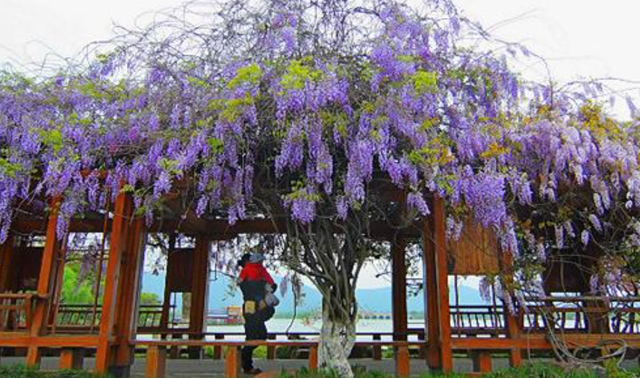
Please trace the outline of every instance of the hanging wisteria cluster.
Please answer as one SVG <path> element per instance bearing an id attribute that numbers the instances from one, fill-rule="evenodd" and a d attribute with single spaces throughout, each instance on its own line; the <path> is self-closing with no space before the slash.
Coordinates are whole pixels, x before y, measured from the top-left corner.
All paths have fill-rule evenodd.
<path id="1" fill-rule="evenodd" d="M 370 200 L 369 182 L 382 176 L 407 194 L 407 206 L 425 216 L 430 212 L 424 193 L 434 193 L 446 199 L 449 211 L 448 228 L 458 234 L 463 220 L 469 216 L 498 234 L 503 249 L 517 256 L 530 251 L 542 261 L 553 248 L 612 243 L 623 256 L 619 268 L 637 262 L 629 257 L 640 245 L 640 177 L 637 121 L 622 123 L 607 117 L 596 102 L 587 101 L 583 94 L 556 91 L 553 86 L 525 82 L 509 66 L 510 59 L 527 58 L 529 51 L 517 45 L 506 45 L 506 56 L 474 44 L 491 39 L 479 26 L 463 18 L 448 0 L 429 0 L 419 11 L 398 3 L 374 0 L 365 2 L 295 0 L 245 3 L 235 1 L 186 12 L 195 19 L 172 17 L 141 30 L 124 31 L 112 42 L 110 52 L 95 57 L 83 69 L 63 70 L 49 78 L 32 78 L 5 72 L 0 78 L 0 242 L 6 240 L 16 205 L 43 197 L 61 197 L 59 235 L 64 235 L 69 219 L 80 213 L 101 208 L 122 190 L 132 192 L 136 207 L 151 222 L 163 197 L 186 179 L 194 185 L 194 210 L 198 216 L 216 214 L 227 217 L 230 223 L 249 216 L 257 201 L 269 201 L 274 191 L 281 205 L 298 223 L 313 223 L 319 205 L 331 205 L 337 222 Z"/>

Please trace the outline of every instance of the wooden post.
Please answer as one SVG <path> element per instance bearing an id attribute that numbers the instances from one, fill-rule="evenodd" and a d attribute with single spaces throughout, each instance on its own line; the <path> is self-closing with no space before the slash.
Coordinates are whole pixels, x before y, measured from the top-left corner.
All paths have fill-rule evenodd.
<path id="1" fill-rule="evenodd" d="M 517 317 L 517 315 L 511 314 L 509 308 L 504 305 L 505 323 L 507 330 L 507 337 L 514 341 L 516 344 L 520 336 L 520 326 Z M 522 363 L 522 352 L 521 348 L 517 347 L 512 347 L 509 352 L 509 361 L 511 367 L 519 367 Z"/>
<path id="2" fill-rule="evenodd" d="M 435 248 L 437 282 L 438 290 L 439 327 L 440 331 L 441 368 L 443 372 L 448 373 L 453 371 L 453 359 L 451 339 L 450 308 L 449 301 L 448 278 L 448 265 L 446 247 L 446 234 L 445 205 L 442 198 L 436 197 L 433 200 L 433 207 L 432 211 L 433 221 L 433 237 Z"/>
<path id="3" fill-rule="evenodd" d="M 14 259 L 15 250 L 14 245 L 14 240 L 13 235 L 9 235 L 6 241 L 0 247 L 0 293 L 10 291 L 12 290 L 13 286 L 12 278 L 13 274 L 13 268 L 15 268 L 12 263 Z"/>
<path id="4" fill-rule="evenodd" d="M 310 371 L 314 371 L 318 369 L 318 346 L 316 345 L 312 345 L 309 350 L 309 359 L 308 363 L 309 365 L 308 367 Z"/>
<path id="5" fill-rule="evenodd" d="M 397 352 L 395 365 L 396 367 L 396 376 L 400 378 L 406 378 L 410 377 L 410 359 L 409 350 L 407 345 L 397 346 Z"/>
<path id="6" fill-rule="evenodd" d="M 437 292 L 435 248 L 432 229 L 432 221 L 428 218 L 425 222 L 425 227 L 423 231 L 423 283 L 425 326 L 426 339 L 427 343 L 426 352 L 426 357 L 427 365 L 432 369 L 437 369 L 441 368 L 439 342 L 440 336 L 439 321 L 440 315 L 438 311 Z"/>
<path id="7" fill-rule="evenodd" d="M 30 324 L 29 334 L 33 337 L 42 335 L 46 330 L 51 301 L 59 267 L 61 248 L 62 244 L 56 234 L 58 219 L 58 212 L 61 201 L 60 198 L 54 198 L 51 202 L 51 210 L 48 220 L 46 234 L 46 238 L 40 270 L 38 281 L 37 292 L 38 297 Z M 28 349 L 26 363 L 29 366 L 38 366 L 40 362 L 40 349 L 36 346 L 30 346 Z"/>
<path id="8" fill-rule="evenodd" d="M 115 362 L 109 369 L 117 375 L 127 376 L 134 359 L 134 346 L 130 344 L 131 339 L 135 339 L 139 314 L 139 303 L 146 237 L 143 231 L 144 221 L 140 216 L 127 223 L 126 242 L 126 248 L 123 252 L 120 268 L 120 279 L 118 283 L 115 324 L 117 324 L 115 344 Z"/>
<path id="9" fill-rule="evenodd" d="M 393 337 L 394 341 L 406 341 L 408 328 L 407 319 L 407 301 L 406 297 L 407 287 L 407 282 L 406 277 L 407 273 L 405 257 L 405 241 L 400 238 L 392 241 L 391 248 L 392 272 L 392 298 L 393 320 Z"/>
<path id="10" fill-rule="evenodd" d="M 492 363 L 491 352 L 484 350 L 474 351 L 472 354 L 472 358 L 473 362 L 474 372 L 486 373 L 491 371 L 492 367 Z"/>
<path id="11" fill-rule="evenodd" d="M 10 292 L 13 291 L 14 283 L 14 276 L 15 266 L 13 262 L 15 253 L 14 242 L 14 237 L 10 234 L 6 241 L 0 247 L 0 293 Z M 0 309 L 0 331 L 5 331 L 13 328 L 13 323 L 12 319 L 15 318 L 15 313 L 5 310 Z M 4 300 L 0 302 L 0 306 L 13 304 L 13 300 L 8 300 L 5 302 Z"/>
<path id="12" fill-rule="evenodd" d="M 160 329 L 163 331 L 167 331 L 169 328 L 170 306 L 171 304 L 171 285 L 169 273 L 169 259 L 167 259 L 167 267 L 166 271 L 164 292 L 162 310 L 160 325 Z M 169 238 L 169 253 L 171 253 L 175 248 L 176 237 L 175 234 L 171 234 Z M 161 334 L 161 339 L 166 339 L 167 334 L 165 333 Z"/>
<path id="13" fill-rule="evenodd" d="M 520 314 L 512 314 L 510 308 L 505 303 L 503 306 L 504 318 L 507 337 L 512 340 L 514 344 L 517 344 L 520 337 L 520 331 L 522 324 L 519 320 L 522 308 L 519 309 Z M 510 252 L 499 250 L 499 267 L 502 274 L 508 282 L 507 281 L 507 286 L 511 287 L 513 279 L 513 266 Z M 522 350 L 518 347 L 512 347 L 509 352 L 509 361 L 511 367 L 519 367 L 522 363 Z M 511 293 L 511 298 L 514 298 L 513 293 Z"/>
<path id="14" fill-rule="evenodd" d="M 419 332 L 417 336 L 419 341 L 422 341 L 423 343 L 424 344 L 420 345 L 418 355 L 419 353 L 419 358 L 424 359 L 426 359 L 426 354 L 427 352 L 426 348 L 426 344 L 424 343 L 426 339 L 425 337 L 425 333 L 422 331 L 423 332 Z"/>
<path id="15" fill-rule="evenodd" d="M 98 339 L 98 344 L 96 352 L 96 372 L 100 374 L 106 374 L 114 361 L 114 353 L 112 353 L 112 340 L 114 336 L 114 327 L 116 316 L 117 295 L 122 261 L 127 247 L 127 240 L 128 224 L 132 216 L 133 204 L 129 195 L 125 193 L 119 193 L 116 199 L 113 218 L 109 248 L 109 254 L 105 279 L 105 284 Z"/>
<path id="16" fill-rule="evenodd" d="M 203 339 L 206 322 L 207 302 L 208 294 L 210 250 L 210 241 L 206 238 L 200 236 L 196 238 L 193 265 L 193 279 L 191 287 L 192 292 L 189 324 L 190 338 L 199 340 Z M 189 358 L 200 358 L 202 354 L 202 347 L 189 347 Z"/>
<path id="17" fill-rule="evenodd" d="M 84 361 L 85 350 L 81 348 L 61 348 L 60 355 L 58 365 L 58 369 L 64 370 L 65 369 L 69 369 L 82 370 Z"/>
<path id="18" fill-rule="evenodd" d="M 222 346 L 218 345 L 217 345 L 213 347 L 213 358 L 214 360 L 218 360 L 222 359 Z M 215 334 L 214 336 L 215 340 L 224 340 L 224 334 Z"/>
<path id="19" fill-rule="evenodd" d="M 56 334 L 56 320 L 60 299 L 61 294 L 62 296 L 62 289 L 64 277 L 64 267 L 66 263 L 66 245 L 63 244 L 60 254 L 58 255 L 58 259 L 56 263 L 57 271 L 51 296 L 49 298 L 50 303 L 50 307 L 48 317 L 48 324 L 53 326 L 52 327 L 51 333 Z"/>
<path id="20" fill-rule="evenodd" d="M 267 359 L 270 360 L 274 360 L 276 357 L 276 347 L 271 345 L 268 345 L 267 348 Z M 274 334 L 268 334 L 267 339 L 270 340 L 276 340 L 276 335 Z"/>
<path id="21" fill-rule="evenodd" d="M 382 347 L 379 345 L 375 345 L 374 343 L 373 350 L 373 359 L 377 361 L 378 361 L 382 359 Z M 374 334 L 373 336 L 373 340 L 376 341 L 381 341 L 381 335 L 379 334 Z"/>
<path id="22" fill-rule="evenodd" d="M 240 347 L 238 346 L 227 346 L 227 353 L 225 359 L 225 368 L 224 366 L 225 374 L 225 378 L 237 378 L 239 374 L 240 363 L 239 359 L 240 355 L 239 351 Z"/>
<path id="23" fill-rule="evenodd" d="M 430 368 L 438 368 L 447 373 L 452 371 L 453 367 L 448 282 L 448 265 L 446 248 L 445 210 L 444 201 L 436 196 L 431 202 L 431 218 L 427 221 L 423 237 L 424 248 L 423 252 L 424 270 L 425 304 L 427 308 L 425 319 L 428 339 L 427 354 L 427 362 Z"/>
<path id="24" fill-rule="evenodd" d="M 147 352 L 146 361 L 146 365 L 145 378 L 165 378 L 166 358 L 166 351 L 165 347 L 152 345 L 148 347 Z"/>

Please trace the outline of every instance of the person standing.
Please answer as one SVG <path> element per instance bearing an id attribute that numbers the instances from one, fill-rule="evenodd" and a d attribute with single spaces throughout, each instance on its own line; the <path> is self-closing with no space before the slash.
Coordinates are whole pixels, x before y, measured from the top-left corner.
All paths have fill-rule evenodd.
<path id="1" fill-rule="evenodd" d="M 265 322 L 273 316 L 275 312 L 274 307 L 267 304 L 266 298 L 269 292 L 275 292 L 277 286 L 273 279 L 263 265 L 264 255 L 260 253 L 247 253 L 237 262 L 241 269 L 238 279 L 238 283 L 243 295 L 243 311 L 246 340 L 267 340 L 267 330 Z M 263 371 L 253 366 L 253 353 L 257 346 L 243 346 L 241 353 L 241 360 L 242 368 L 245 374 L 257 375 Z"/>

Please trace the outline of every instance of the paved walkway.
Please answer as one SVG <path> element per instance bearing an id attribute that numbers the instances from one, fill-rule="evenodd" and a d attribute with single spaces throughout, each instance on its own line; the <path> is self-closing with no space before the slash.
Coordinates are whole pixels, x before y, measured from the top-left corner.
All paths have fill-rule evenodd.
<path id="1" fill-rule="evenodd" d="M 167 378 L 223 378 L 224 364 L 222 360 L 214 360 L 210 359 L 196 360 L 183 359 L 175 360 L 169 359 L 167 365 Z M 265 371 L 277 371 L 298 369 L 307 366 L 307 360 L 257 360 L 255 365 Z M 352 366 L 362 366 L 369 370 L 381 371 L 392 375 L 394 371 L 394 360 L 388 359 L 377 361 L 370 359 L 352 359 Z M 423 360 L 411 359 L 411 370 L 412 376 L 418 376 L 428 373 L 428 368 Z M 144 358 L 136 358 L 130 375 L 135 378 L 144 377 L 145 365 Z M 472 368 L 471 360 L 466 358 L 456 358 L 455 363 L 455 370 L 459 372 L 470 372 Z M 43 357 L 41 366 L 43 370 L 55 370 L 58 358 L 54 357 Z M 19 364 L 24 362 L 24 358 L 16 357 L 3 357 L 0 361 L 1 365 Z M 508 367 L 508 358 L 493 358 L 493 369 Z M 94 358 L 86 358 L 85 363 L 85 369 L 92 369 L 94 365 Z M 639 365 L 634 361 L 626 361 L 623 366 L 635 368 Z"/>

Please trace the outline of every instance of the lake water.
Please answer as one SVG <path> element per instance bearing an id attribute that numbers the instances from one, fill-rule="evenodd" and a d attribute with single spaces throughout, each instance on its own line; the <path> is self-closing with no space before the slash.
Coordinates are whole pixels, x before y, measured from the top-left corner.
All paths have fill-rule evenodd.
<path id="1" fill-rule="evenodd" d="M 292 319 L 278 319 L 274 318 L 267 322 L 267 328 L 269 332 L 276 333 L 319 333 L 321 325 L 321 320 L 310 322 L 300 319 L 295 319 L 292 323 Z M 357 324 L 356 331 L 366 333 L 385 333 L 392 332 L 392 321 L 388 320 L 360 320 Z M 207 327 L 207 332 L 212 333 L 218 332 L 225 333 L 243 333 L 244 329 L 243 325 L 212 325 Z M 423 328 L 425 323 L 419 323 L 409 322 L 409 328 Z M 228 336 L 224 339 L 242 339 L 242 336 Z M 371 340 L 370 336 L 358 337 L 364 340 Z M 384 339 L 391 339 L 391 336 L 381 338 Z"/>

